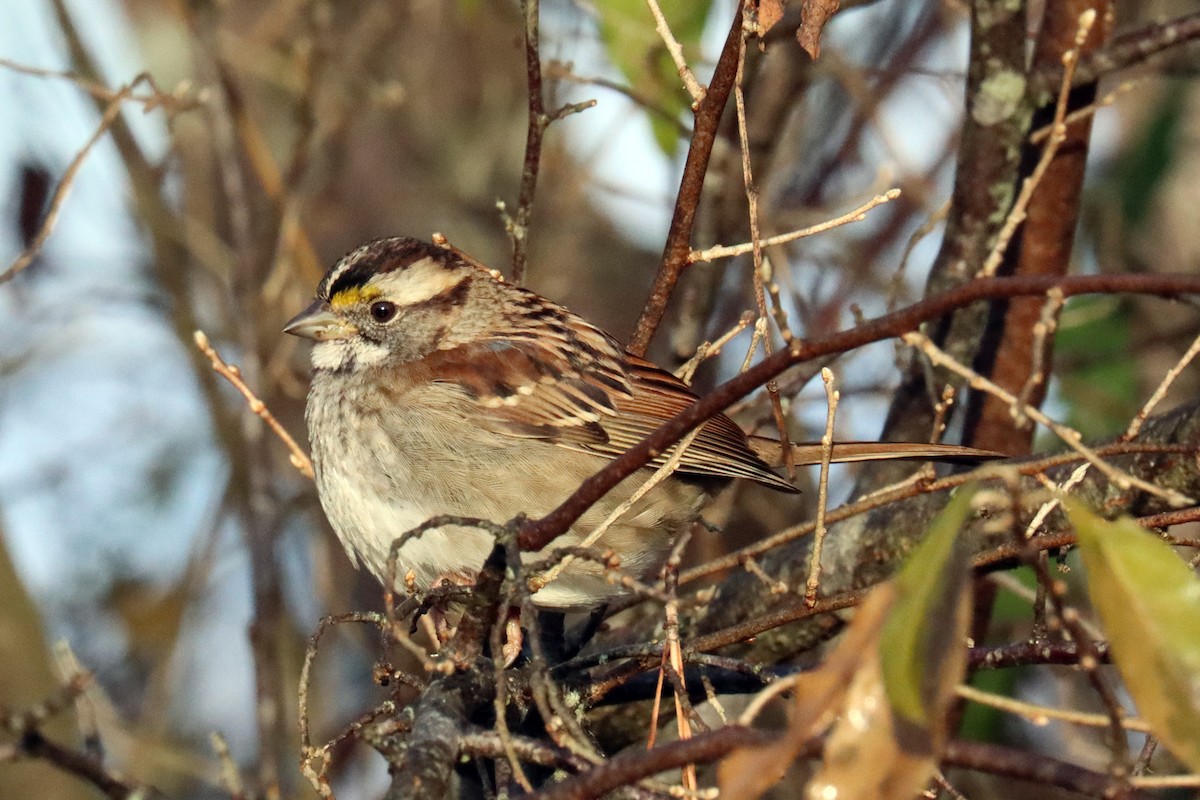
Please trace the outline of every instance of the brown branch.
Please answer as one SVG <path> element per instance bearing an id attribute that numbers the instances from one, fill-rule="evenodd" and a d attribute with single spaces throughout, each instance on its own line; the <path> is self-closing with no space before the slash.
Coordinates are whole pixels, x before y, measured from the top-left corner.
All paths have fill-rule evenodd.
<path id="1" fill-rule="evenodd" d="M 544 135 L 550 124 L 562 117 L 594 107 L 596 100 L 591 100 L 580 103 L 564 105 L 552 113 L 546 113 L 544 102 L 539 30 L 540 0 L 522 0 L 521 5 L 525 23 L 524 32 L 527 82 L 528 86 L 528 112 L 527 135 L 516 215 L 508 215 L 503 203 L 498 203 L 512 246 L 512 278 L 514 283 L 523 284 L 527 263 L 529 229 L 540 166 Z"/>
<path id="2" fill-rule="evenodd" d="M 1082 58 L 1076 69 L 1073 84 L 1079 86 L 1095 82 L 1111 73 L 1137 65 L 1168 50 L 1200 39 L 1200 12 L 1194 12 L 1165 22 L 1153 24 L 1115 37 L 1109 45 Z M 1052 92 L 1061 81 L 1062 65 L 1047 64 L 1032 76 L 1033 89 L 1042 92 Z"/>
<path id="3" fill-rule="evenodd" d="M 1026 276 L 975 280 L 913 304 L 908 307 L 839 332 L 806 340 L 797 340 L 714 390 L 659 427 L 649 436 L 582 483 L 574 493 L 548 515 L 523 523 L 518 539 L 522 551 L 540 550 L 571 526 L 593 504 L 618 483 L 635 472 L 692 429 L 790 367 L 828 354 L 841 353 L 914 330 L 923 323 L 940 318 L 977 301 L 1036 295 L 1057 287 L 1066 296 L 1097 293 L 1134 293 L 1172 297 L 1200 293 L 1200 277 L 1189 275 Z"/>
<path id="4" fill-rule="evenodd" d="M 691 251 L 691 236 L 710 157 L 717 135 L 720 120 L 736 78 L 742 34 L 742 3 L 739 2 L 711 82 L 695 110 L 693 131 L 660 266 L 648 299 L 638 320 L 628 348 L 635 355 L 644 355 L 662 319 L 682 270 L 688 265 Z"/>
<path id="5" fill-rule="evenodd" d="M 1030 199 L 1014 245 L 1015 256 L 1012 274 L 1065 275 L 1070 266 L 1091 128 L 1090 115 L 1067 125 L 1060 138 L 1053 136 L 1046 145 L 1048 160 Z M 1039 408 L 1048 384 L 1044 379 L 1022 392 L 1034 371 L 1034 362 L 1051 363 L 1054 337 L 1038 333 L 1044 300 L 1030 297 L 993 305 L 987 337 L 996 343 L 994 347 L 984 346 L 981 356 L 988 361 L 973 366 L 1011 394 L 1025 393 L 1027 403 Z M 1067 53 L 1073 66 L 1080 52 L 1096 50 L 1107 37 L 1111 0 L 1065 0 L 1047 4 L 1035 54 L 1035 69 L 1052 64 L 1061 67 Z M 1015 455 L 1027 453 L 1032 445 L 1035 428 L 998 398 L 987 393 L 973 393 L 967 408 L 967 439 L 975 446 Z M 1068 95 L 1069 83 L 1062 87 L 1058 103 L 1040 108 L 1030 126 L 1038 129 L 1051 115 L 1058 124 L 1068 111 L 1093 103 L 1096 92 L 1095 83 L 1081 86 Z M 1097 19 L 1082 46 L 1076 42 L 1082 12 L 1094 9 Z M 1037 148 L 1026 145 L 1023 171 L 1031 182 L 1038 173 L 1032 166 L 1042 157 Z M 1068 69 L 1063 78 L 1069 82 L 1072 71 Z"/>
<path id="6" fill-rule="evenodd" d="M 221 8 L 184 4 L 182 14 L 196 45 L 200 63 L 210 71 L 214 92 L 210 104 L 216 191 L 222 202 L 219 209 L 230 240 L 228 309 L 232 331 L 242 351 L 241 370 L 248 385 L 264 387 L 261 324 L 251 310 L 261 307 L 262 282 L 273 262 L 282 231 L 284 178 L 249 110 L 249 104 L 229 63 L 222 57 L 218 39 Z M 283 743 L 288 741 L 287 673 L 284 667 L 284 606 L 281 571 L 276 552 L 281 510 L 272 485 L 273 460 L 266 434 L 261 426 L 231 424 L 225 433 L 232 467 L 233 503 L 242 522 L 242 532 L 249 555 L 253 606 L 250 634 L 255 686 L 255 709 L 260 755 L 254 767 L 259 790 L 268 794 L 279 791 L 281 777 L 290 768 Z M 255 217 L 253 188 L 247 173 L 255 175 L 275 205 L 263 218 Z"/>
<path id="7" fill-rule="evenodd" d="M 96 128 L 86 142 L 76 153 L 65 171 L 54 192 L 44 218 L 32 240 L 18 256 L 0 275 L 0 285 L 19 274 L 32 264 L 54 229 L 63 206 L 73 187 L 77 176 L 86 159 L 104 135 L 117 120 L 125 101 L 133 98 L 133 91 L 146 77 L 140 76 L 132 82 L 120 88 L 108 103 Z"/>
<path id="8" fill-rule="evenodd" d="M 1137 520 L 1141 525 L 1148 528 L 1163 528 L 1200 521 L 1200 507 L 1191 507 L 1193 508 L 1182 509 L 1141 517 Z"/>
<path id="9" fill-rule="evenodd" d="M 1077 665 L 1085 654 L 1075 643 L 1063 640 L 1045 641 L 1035 641 L 1031 640 L 993 647 L 971 647 L 969 653 L 969 664 L 972 669 L 1000 669 L 1036 665 Z M 1103 663 L 1108 663 L 1109 658 L 1108 642 L 1096 642 L 1094 655 Z"/>
<path id="10" fill-rule="evenodd" d="M 520 184 L 518 206 L 514 217 L 506 219 L 506 226 L 512 245 L 512 277 L 514 284 L 524 283 L 527 257 L 529 225 L 540 166 L 542 143 L 548 123 L 544 106 L 539 39 L 539 0 L 522 0 L 521 7 L 524 17 L 525 55 L 528 90 L 528 118 L 524 162 Z"/>
<path id="11" fill-rule="evenodd" d="M 25 732 L 15 746 L 14 758 L 34 758 L 43 760 L 61 770 L 77 777 L 93 786 L 112 800 L 132 800 L 136 798 L 162 798 L 162 794 L 152 788 L 131 783 L 109 770 L 96 758 L 63 746 L 46 737 L 39 731 L 35 729 Z"/>
<path id="12" fill-rule="evenodd" d="M 677 768 L 689 763 L 709 763 L 739 748 L 764 744 L 772 739 L 771 735 L 742 726 L 730 725 L 717 730 L 700 734 L 689 739 L 676 741 L 647 750 L 633 749 L 627 750 L 588 771 L 530 795 L 531 800 L 586 800 L 600 797 L 611 791 L 666 770 Z"/>
<path id="13" fill-rule="evenodd" d="M 15 712 L 0 712 L 0 729 L 16 735 L 15 741 L 0 747 L 0 764 L 27 759 L 40 759 L 94 786 L 106 796 L 115 800 L 138 797 L 144 798 L 161 797 L 157 790 L 130 782 L 107 768 L 97 756 L 66 747 L 48 738 L 38 726 L 67 709 L 86 691 L 92 680 L 91 673 L 79 672 L 41 702 L 30 708 Z"/>
<path id="14" fill-rule="evenodd" d="M 1052 758 L 998 745 L 958 740 L 948 742 L 941 761 L 943 765 L 959 767 L 1031 782 L 1043 786 L 1052 786 L 1092 797 L 1117 798 L 1147 798 L 1145 793 L 1131 789 L 1119 779 Z"/>
<path id="15" fill-rule="evenodd" d="M 629 749 L 588 771 L 530 795 L 535 800 L 590 800 L 658 773 L 690 762 L 705 763 L 712 762 L 740 748 L 765 745 L 774 739 L 773 734 L 738 725 L 730 725 L 719 729 L 648 750 Z M 1094 797 L 1125 798 L 1145 798 L 1147 794 L 1130 788 L 1119 779 L 1056 759 L 998 745 L 953 740 L 948 742 L 941 760 L 942 765 L 965 768 L 1055 787 Z M 818 756 L 821 742 L 812 739 L 803 749 L 800 758 Z"/>

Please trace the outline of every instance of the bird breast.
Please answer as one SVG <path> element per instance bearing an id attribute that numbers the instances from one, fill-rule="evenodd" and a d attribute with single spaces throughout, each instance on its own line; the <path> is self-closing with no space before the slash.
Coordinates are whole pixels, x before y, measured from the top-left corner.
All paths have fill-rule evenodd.
<path id="1" fill-rule="evenodd" d="M 316 374 L 308 405 L 308 422 L 320 497 L 328 518 L 347 552 L 385 582 L 391 541 L 436 515 L 454 515 L 504 523 L 520 513 L 539 517 L 556 507 L 584 480 L 605 465 L 607 459 L 535 439 L 500 437 L 472 422 L 470 400 L 454 385 L 415 384 L 361 401 L 366 385 L 348 389 L 344 375 L 334 382 Z M 668 480 L 643 496 L 592 546 L 601 552 L 610 549 L 622 554 L 621 570 L 640 578 L 659 567 L 677 534 L 696 519 L 706 494 L 688 482 Z M 396 573 L 402 587 L 409 572 L 422 589 L 445 577 L 475 578 L 494 542 L 490 532 L 467 526 L 449 526 L 425 532 L 403 544 L 397 556 Z M 597 564 L 579 560 L 533 597 L 545 607 L 568 608 L 595 605 L 623 592 Z M 571 530 L 551 547 L 576 546 L 650 475 L 648 469 L 630 477 L 589 510 Z M 544 554 L 525 554 L 526 561 L 544 558 Z M 361 398 L 353 403 L 347 398 L 356 391 Z"/>

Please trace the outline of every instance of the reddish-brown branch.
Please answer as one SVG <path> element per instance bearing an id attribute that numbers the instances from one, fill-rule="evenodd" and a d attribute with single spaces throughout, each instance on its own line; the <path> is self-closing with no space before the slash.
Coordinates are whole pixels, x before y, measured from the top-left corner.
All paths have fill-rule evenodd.
<path id="1" fill-rule="evenodd" d="M 1088 796 L 1116 799 L 1147 798 L 1146 793 L 1134 790 L 1116 778 L 1049 757 L 992 744 L 955 740 L 948 742 L 941 761 L 944 766 L 953 766 L 1027 781 L 1043 786 L 1053 786 Z"/>
<path id="2" fill-rule="evenodd" d="M 972 647 L 969 653 L 969 664 L 972 669 L 999 669 L 1035 665 L 1077 665 L 1084 654 L 1074 642 L 1059 641 L 1025 641 L 994 647 Z M 1107 663 L 1109 651 L 1107 642 L 1096 642 L 1096 649 L 1102 663 Z"/>
<path id="3" fill-rule="evenodd" d="M 1200 293 L 1200 276 L 1123 274 L 1079 276 L 1023 276 L 975 280 L 926 299 L 892 313 L 839 332 L 806 340 L 795 340 L 789 348 L 781 350 L 722 385 L 655 430 L 652 434 L 582 483 L 571 496 L 546 516 L 523 523 L 518 540 L 521 550 L 539 551 L 571 526 L 593 504 L 617 484 L 649 462 L 686 433 L 791 366 L 822 356 L 843 353 L 870 343 L 900 335 L 978 301 L 1037 295 L 1056 287 L 1066 296 L 1096 293 L 1133 293 L 1172 297 Z"/>
<path id="4" fill-rule="evenodd" d="M 717 730 L 700 734 L 689 739 L 676 741 L 647 750 L 637 749 L 626 750 L 583 774 L 570 778 L 531 795 L 532 800 L 584 800 L 601 797 L 613 790 L 669 769 L 677 768 L 689 763 L 710 763 L 741 747 L 765 744 L 773 739 L 770 734 L 739 725 L 730 725 Z"/>
<path id="5" fill-rule="evenodd" d="M 528 91 L 528 109 L 527 136 L 517 209 L 508 226 L 512 245 L 513 281 L 518 284 L 523 284 L 527 258 L 529 225 L 540 166 L 542 143 L 548 123 L 544 106 L 539 40 L 539 0 L 524 0 L 521 4 L 525 19 L 525 54 Z"/>
<path id="6" fill-rule="evenodd" d="M 742 6 L 740 2 L 733 16 L 732 24 L 707 91 L 695 110 L 693 130 L 675 206 L 660 265 L 649 297 L 638 320 L 627 349 L 636 355 L 644 355 L 662 319 L 682 270 L 688 265 L 691 248 L 691 236 L 712 149 L 717 137 L 718 127 L 736 78 L 741 42 Z"/>
<path id="7" fill-rule="evenodd" d="M 1200 521 L 1200 507 L 1189 508 L 1170 511 L 1138 518 L 1138 523 L 1148 528 L 1163 528 Z"/>
<path id="8" fill-rule="evenodd" d="M 25 732 L 19 740 L 18 751 L 22 756 L 39 759 L 90 784 L 111 800 L 125 800 L 136 797 L 145 798 L 161 798 L 161 794 L 152 788 L 129 783 L 110 771 L 96 758 L 63 746 L 46 737 L 38 730 L 32 729 Z"/>
<path id="9" fill-rule="evenodd" d="M 762 745 L 774 740 L 774 734 L 737 725 L 729 726 L 648 750 L 633 749 L 627 750 L 588 771 L 558 783 L 532 795 L 536 800 L 590 800 L 658 773 L 688 763 L 710 763 L 740 748 Z M 1116 778 L 1049 757 L 998 745 L 954 740 L 947 743 L 941 762 L 944 766 L 954 766 L 1060 788 L 1094 797 L 1123 798 L 1145 798 L 1146 794 L 1129 787 Z M 798 758 L 810 758 L 819 754 L 821 742 L 814 738 L 805 745 Z"/>
<path id="10" fill-rule="evenodd" d="M 1090 115 L 1069 124 L 1030 201 L 1026 219 L 1017 237 L 1012 275 L 1066 275 L 1070 265 L 1091 127 Z M 1053 337 L 1036 333 L 1045 299 L 1028 296 L 993 306 L 989 338 L 998 339 L 994 349 L 986 346 L 981 354 L 991 363 L 976 363 L 976 369 L 1015 396 L 1021 396 L 1032 406 L 1041 407 L 1049 377 L 1041 374 L 1023 391 L 1037 364 L 1050 364 Z M 1035 55 L 1035 69 L 1062 64 L 1063 55 L 1075 47 L 1080 14 L 1094 8 L 1098 19 L 1080 50 L 1093 52 L 1107 37 L 1112 0 L 1066 0 L 1047 4 Z M 1032 424 L 1017 425 L 1009 405 L 990 393 L 973 396 L 967 415 L 968 441 L 975 446 L 1017 456 L 1029 452 L 1035 430 Z M 1067 112 L 1095 100 L 1095 84 L 1090 84 L 1072 93 Z M 1042 156 L 1040 148 L 1026 146 L 1023 174 L 1028 175 Z M 1053 102 L 1038 110 L 1030 127 L 1037 129 L 1054 115 Z"/>

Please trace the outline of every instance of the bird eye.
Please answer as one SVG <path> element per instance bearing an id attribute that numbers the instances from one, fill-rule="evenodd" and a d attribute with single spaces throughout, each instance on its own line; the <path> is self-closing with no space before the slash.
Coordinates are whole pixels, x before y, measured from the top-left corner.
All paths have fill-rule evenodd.
<path id="1" fill-rule="evenodd" d="M 370 314 L 377 322 L 382 323 L 388 322 L 394 318 L 398 310 L 396 305 L 389 301 L 376 301 L 370 307 Z"/>

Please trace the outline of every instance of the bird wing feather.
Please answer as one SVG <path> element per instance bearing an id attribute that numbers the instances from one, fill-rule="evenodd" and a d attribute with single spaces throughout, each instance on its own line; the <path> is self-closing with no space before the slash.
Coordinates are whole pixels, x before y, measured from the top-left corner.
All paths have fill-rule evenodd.
<path id="1" fill-rule="evenodd" d="M 617 344 L 594 328 L 571 327 L 572 337 L 559 342 L 544 338 L 498 338 L 441 351 L 425 358 L 434 381 L 456 384 L 475 402 L 481 424 L 499 433 L 520 438 L 544 440 L 568 448 L 609 457 L 619 456 L 698 399 L 680 379 L 647 361 L 621 352 Z M 752 451 L 742 430 L 724 414 L 706 421 L 681 458 L 677 468 L 680 473 L 709 477 L 750 479 L 783 491 L 797 491 Z M 653 468 L 665 462 L 669 453 L 649 462 Z"/>

